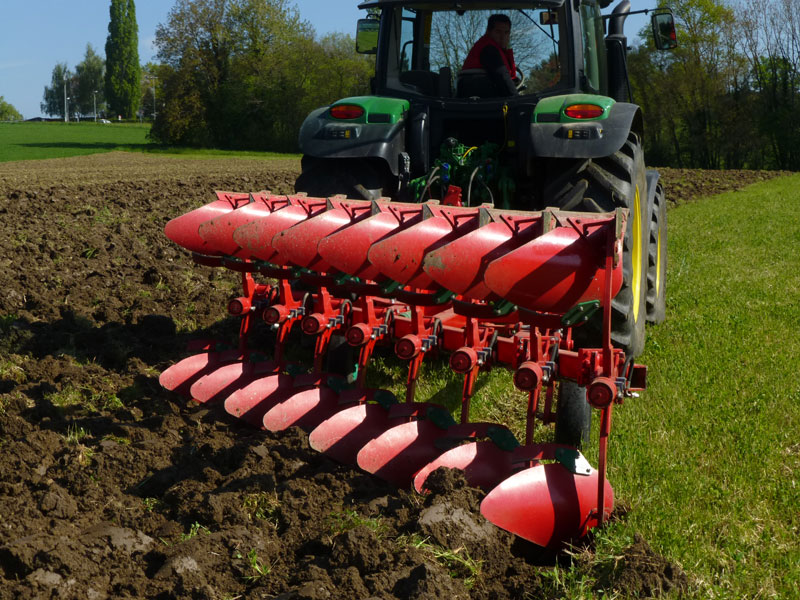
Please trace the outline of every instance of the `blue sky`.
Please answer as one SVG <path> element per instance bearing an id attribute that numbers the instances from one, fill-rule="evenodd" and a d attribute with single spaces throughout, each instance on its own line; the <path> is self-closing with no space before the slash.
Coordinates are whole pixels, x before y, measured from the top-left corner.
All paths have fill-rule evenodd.
<path id="1" fill-rule="evenodd" d="M 110 0 L 0 0 L 0 95 L 27 118 L 39 116 L 44 87 L 50 83 L 53 67 L 59 62 L 66 62 L 71 71 L 84 58 L 87 43 L 91 43 L 97 53 L 103 56 L 108 29 Z M 340 31 L 354 34 L 356 20 L 365 13 L 357 9 L 358 1 L 326 0 L 294 0 L 303 18 L 311 22 L 318 34 Z M 157 25 L 166 22 L 168 13 L 174 3 L 170 0 L 135 0 L 139 29 L 139 56 L 142 63 L 148 62 L 155 54 L 153 42 Z"/>
<path id="2" fill-rule="evenodd" d="M 71 70 L 84 58 L 87 43 L 91 43 L 97 53 L 103 57 L 109 17 L 109 0 L 3 0 L 0 15 L 0 95 L 27 118 L 39 116 L 44 87 L 49 85 L 53 68 L 59 62 L 66 62 Z M 358 0 L 294 0 L 302 17 L 311 22 L 319 35 L 336 31 L 354 33 L 356 20 L 365 14 L 357 8 Z M 139 56 L 142 63 L 149 62 L 155 55 L 153 42 L 157 25 L 166 22 L 168 12 L 174 3 L 170 0 L 136 0 L 137 17 L 139 28 Z M 627 30 L 631 38 L 645 22 L 640 16 L 636 21 L 629 20 Z M 655 6 L 655 0 L 633 0 L 633 9 Z"/>

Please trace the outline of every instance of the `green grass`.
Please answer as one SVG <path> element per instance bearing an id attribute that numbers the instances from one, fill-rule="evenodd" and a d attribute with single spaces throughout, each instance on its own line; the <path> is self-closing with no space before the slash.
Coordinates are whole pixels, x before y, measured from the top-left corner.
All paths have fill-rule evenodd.
<path id="1" fill-rule="evenodd" d="M 190 527 L 189 532 L 185 533 L 182 533 L 180 537 L 181 541 L 187 541 L 195 537 L 201 533 L 206 534 L 206 535 L 210 534 L 210 530 L 206 527 L 198 522 L 194 522 Z"/>
<path id="2" fill-rule="evenodd" d="M 472 589 L 480 581 L 483 562 L 470 557 L 468 552 L 463 548 L 452 550 L 433 543 L 427 537 L 423 538 L 416 534 L 411 534 L 410 536 L 402 535 L 397 538 L 396 543 L 401 546 L 410 546 L 428 553 L 439 563 L 448 570 L 451 577 L 461 579 L 467 589 Z"/>
<path id="3" fill-rule="evenodd" d="M 800 598 L 800 380 L 798 376 L 800 349 L 800 222 L 796 216 L 800 198 L 800 174 L 678 207 L 669 212 L 668 277 L 668 321 L 649 330 L 646 354 L 639 360 L 649 366 L 649 390 L 616 411 L 611 441 L 609 477 L 618 496 L 633 507 L 627 518 L 609 527 L 600 537 L 599 553 L 614 554 L 640 531 L 656 550 L 682 565 L 692 581 L 691 598 Z"/>
<path id="4" fill-rule="evenodd" d="M 382 522 L 380 518 L 366 517 L 361 516 L 357 511 L 350 509 L 346 509 L 341 513 L 334 513 L 329 516 L 329 523 L 332 533 L 335 535 L 363 526 L 372 530 L 378 537 L 382 537 L 386 532 L 387 528 L 386 524 Z"/>
<path id="5" fill-rule="evenodd" d="M 242 509 L 249 519 L 258 519 L 266 521 L 270 523 L 274 526 L 278 525 L 280 505 L 276 492 L 260 492 L 246 495 L 242 502 Z"/>
<path id="6" fill-rule="evenodd" d="M 81 442 L 85 438 L 90 436 L 89 432 L 75 424 L 68 425 L 66 436 L 65 434 L 65 440 L 70 444 L 75 445 Z"/>
<path id="7" fill-rule="evenodd" d="M 115 151 L 141 152 L 182 156 L 196 158 L 215 158 L 224 157 L 247 158 L 295 158 L 299 155 L 262 152 L 232 151 L 175 147 L 151 143 L 148 137 L 150 124 L 120 123 L 103 124 L 91 122 L 72 123 L 54 122 L 21 123 L 0 123 L 0 162 L 68 157 Z"/>

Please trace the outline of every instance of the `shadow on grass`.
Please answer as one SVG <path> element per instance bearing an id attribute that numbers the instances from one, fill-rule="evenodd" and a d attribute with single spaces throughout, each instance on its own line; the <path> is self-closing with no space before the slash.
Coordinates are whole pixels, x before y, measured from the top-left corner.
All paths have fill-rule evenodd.
<path id="1" fill-rule="evenodd" d="M 94 142 L 88 143 L 87 142 L 55 142 L 19 143 L 18 146 L 29 148 L 52 149 L 101 152 L 108 151 L 152 152 L 163 153 L 180 151 L 170 146 L 151 143 L 137 143 L 123 144 L 108 142 Z"/>

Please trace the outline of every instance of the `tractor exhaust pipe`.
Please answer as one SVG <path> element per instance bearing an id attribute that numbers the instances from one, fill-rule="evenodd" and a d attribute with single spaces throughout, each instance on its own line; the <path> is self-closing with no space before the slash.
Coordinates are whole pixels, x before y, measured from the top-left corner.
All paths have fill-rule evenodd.
<path id="1" fill-rule="evenodd" d="M 624 23 L 631 9 L 631 5 L 630 0 L 624 0 L 615 7 L 609 20 L 608 36 L 624 36 Z"/>

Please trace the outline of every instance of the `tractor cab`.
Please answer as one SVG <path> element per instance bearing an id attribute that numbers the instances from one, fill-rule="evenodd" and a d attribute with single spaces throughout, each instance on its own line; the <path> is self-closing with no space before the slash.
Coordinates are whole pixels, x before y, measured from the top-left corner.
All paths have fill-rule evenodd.
<path id="1" fill-rule="evenodd" d="M 573 68 L 569 60 L 570 53 L 565 49 L 570 43 L 562 1 L 544 4 L 525 3 L 514 7 L 499 7 L 453 10 L 451 4 L 400 5 L 384 9 L 379 28 L 379 43 L 375 48 L 377 59 L 375 90 L 378 94 L 400 95 L 410 98 L 423 96 L 450 99 L 456 98 L 474 101 L 491 98 L 497 94 L 470 93 L 469 79 L 482 76 L 481 67 L 463 68 L 469 51 L 487 32 L 487 24 L 491 15 L 502 14 L 510 20 L 511 38 L 509 47 L 513 50 L 517 94 L 528 100 L 543 93 L 574 87 Z M 371 35 L 372 18 L 359 21 L 359 39 Z"/>
<path id="2" fill-rule="evenodd" d="M 607 88 L 602 23 L 599 6 L 594 0 L 585 1 L 576 15 L 562 0 L 496 3 L 492 2 L 390 2 L 375 0 L 360 5 L 381 12 L 358 22 L 358 47 L 376 53 L 376 73 L 373 83 L 373 94 L 406 99 L 410 104 L 410 121 L 429 134 L 417 143 L 426 147 L 412 150 L 412 155 L 435 152 L 445 139 L 454 138 L 471 147 L 489 142 L 514 146 L 517 129 L 513 123 L 519 118 L 529 118 L 539 98 L 572 92 L 605 93 Z M 510 47 L 513 51 L 515 91 L 498 95 L 486 82 L 489 76 L 482 67 L 463 68 L 471 48 L 486 34 L 489 17 L 495 14 L 508 16 L 511 26 Z M 574 35 L 574 19 L 583 20 L 578 31 L 587 31 L 585 36 Z M 425 160 L 414 165 L 423 169 Z"/>
<path id="3" fill-rule="evenodd" d="M 304 168 L 295 188 L 318 196 L 333 192 L 371 199 L 382 196 L 421 201 L 422 179 L 444 159 L 449 165 L 459 149 L 479 148 L 507 173 L 504 180 L 514 180 L 515 192 L 505 191 L 502 206 L 531 209 L 542 192 L 531 188 L 551 158 L 591 158 L 609 155 L 621 147 L 632 127 L 641 129 L 639 110 L 630 101 L 625 59 L 627 43 L 622 26 L 630 10 L 630 0 L 623 0 L 610 15 L 600 14 L 608 0 L 504 0 L 500 2 L 436 0 L 368 0 L 360 5 L 369 15 L 357 23 L 357 52 L 376 55 L 370 95 L 339 100 L 310 114 L 299 133 Z M 509 80 L 503 92 L 490 84 L 491 69 L 469 54 L 475 45 L 485 44 L 491 15 L 502 15 L 510 29 L 509 43 L 502 50 Z M 659 21 L 659 39 L 668 39 L 670 21 Z M 494 176 L 495 198 L 498 186 L 509 187 Z"/>

